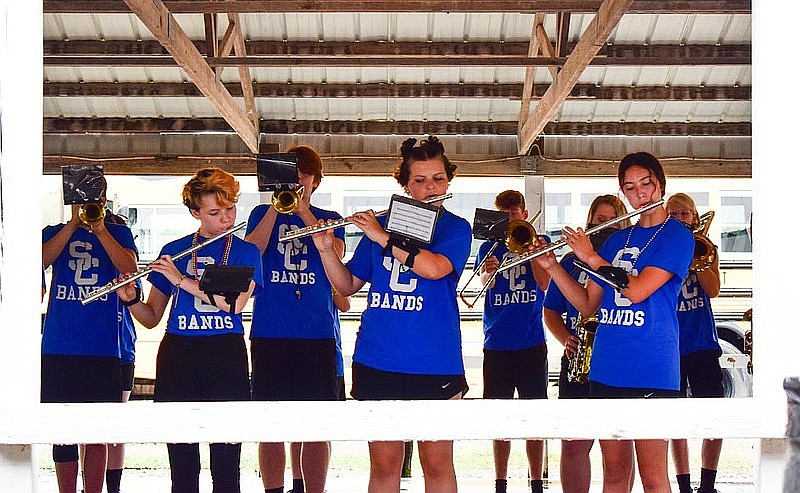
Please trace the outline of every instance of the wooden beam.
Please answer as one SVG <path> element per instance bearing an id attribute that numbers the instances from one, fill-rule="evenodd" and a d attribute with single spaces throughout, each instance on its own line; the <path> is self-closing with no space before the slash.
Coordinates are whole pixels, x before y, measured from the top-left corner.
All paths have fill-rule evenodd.
<path id="1" fill-rule="evenodd" d="M 260 131 L 269 134 L 353 134 L 376 135 L 423 135 L 429 133 L 437 135 L 517 135 L 516 121 L 487 122 L 483 121 L 343 121 L 324 121 L 260 120 Z M 43 122 L 43 132 L 57 134 L 82 133 L 120 133 L 137 134 L 170 132 L 181 133 L 192 133 L 208 131 L 219 132 L 232 132 L 229 124 L 222 118 L 45 118 Z M 602 135 L 617 136 L 622 135 L 639 136 L 752 136 L 752 126 L 751 122 L 725 123 L 705 123 L 598 122 L 594 123 L 576 122 L 547 123 L 545 130 L 546 135 L 574 135 L 581 136 Z"/>
<path id="2" fill-rule="evenodd" d="M 526 154 L 537 137 L 575 85 L 584 69 L 588 66 L 624 14 L 633 2 L 633 0 L 604 0 L 597 13 L 581 36 L 566 63 L 533 111 L 533 115 L 528 119 L 519 134 L 520 148 L 520 154 Z"/>
<path id="3" fill-rule="evenodd" d="M 521 106 L 518 118 L 518 128 L 521 129 L 528 117 L 530 109 L 530 105 L 533 94 L 533 90 L 535 81 L 536 67 L 530 66 L 525 68 L 525 75 L 521 100 Z M 537 57 L 542 50 L 536 32 L 543 24 L 544 20 L 544 14 L 538 12 L 534 18 L 528 52 L 528 57 Z"/>
<path id="4" fill-rule="evenodd" d="M 252 155 L 217 155 L 195 156 L 163 155 L 146 156 L 120 155 L 60 155 L 45 155 L 43 159 L 43 173 L 49 175 L 60 174 L 61 166 L 68 164 L 102 164 L 106 175 L 190 175 L 203 167 L 216 166 L 237 175 L 255 175 L 255 161 Z M 516 176 L 527 174 L 556 177 L 576 176 L 587 177 L 615 177 L 619 161 L 573 157 L 535 157 L 534 170 L 526 170 L 521 156 L 471 155 L 451 155 L 449 160 L 458 166 L 457 170 L 458 176 Z M 667 156 L 660 159 L 671 177 L 752 177 L 752 160 L 747 158 L 696 158 Z M 354 155 L 345 156 L 322 155 L 325 173 L 330 176 L 388 176 L 399 161 L 397 156 Z"/>
<path id="5" fill-rule="evenodd" d="M 258 131 L 225 88 L 194 45 L 192 41 L 181 28 L 173 16 L 160 0 L 125 0 L 128 5 L 159 41 L 172 55 L 174 59 L 209 100 L 254 153 L 258 148 Z"/>
<path id="6" fill-rule="evenodd" d="M 292 57 L 317 59 L 336 58 L 449 58 L 462 59 L 475 58 L 496 60 L 496 64 L 503 64 L 505 59 L 516 59 L 535 56 L 530 53 L 530 42 L 513 42 L 474 41 L 466 42 L 436 41 L 431 43 L 409 41 L 399 42 L 365 41 L 357 43 L 338 41 L 293 41 L 249 40 L 244 43 L 249 57 Z M 751 61 L 751 46 L 744 44 L 729 45 L 697 44 L 682 45 L 678 44 L 605 44 L 597 54 L 597 59 L 605 59 L 604 64 L 629 64 L 629 58 L 641 59 L 643 64 L 690 65 L 706 64 L 713 65 L 749 65 Z M 167 57 L 170 53 L 156 40 L 112 40 L 44 40 L 44 53 L 46 57 L 65 56 L 85 56 L 92 63 L 92 57 L 132 57 L 137 61 L 140 57 L 159 56 Z M 540 49 L 545 58 L 558 58 L 555 49 L 543 28 L 538 28 L 537 33 Z M 202 55 L 214 57 L 207 50 L 205 41 L 195 40 L 194 44 Z M 225 57 L 231 51 L 223 49 L 227 41 L 223 37 L 219 57 Z M 575 43 L 569 43 L 567 49 L 568 54 L 574 47 Z"/>
<path id="7" fill-rule="evenodd" d="M 357 84 L 337 83 L 254 83 L 252 87 L 256 98 L 484 98 L 517 100 L 524 92 L 524 84 L 479 84 L 475 83 L 455 84 L 395 84 L 382 82 Z M 587 99 L 618 101 L 750 101 L 752 89 L 748 86 L 599 86 L 592 84 L 577 84 L 566 99 Z M 203 97 L 202 93 L 192 83 L 98 82 L 69 82 L 45 81 L 43 88 L 44 97 Z M 233 97 L 242 97 L 241 84 L 229 83 L 224 85 Z M 538 99 L 544 95 L 547 85 L 532 85 L 531 98 Z"/>
<path id="8" fill-rule="evenodd" d="M 319 12 L 499 12 L 535 13 L 540 12 L 562 12 L 591 13 L 596 12 L 601 4 L 601 0 L 498 0 L 490 2 L 481 2 L 458 0 L 409 0 L 405 1 L 387 0 L 272 0 L 267 2 L 259 0 L 164 0 L 165 5 L 174 13 L 225 13 L 229 12 L 250 13 Z M 661 13 L 732 14 L 749 14 L 751 10 L 751 0 L 637 0 L 632 6 L 630 12 L 648 14 Z M 128 9 L 122 0 L 43 0 L 44 13 L 129 13 Z"/>
<path id="9" fill-rule="evenodd" d="M 246 114 L 254 128 L 258 129 L 259 121 L 259 115 L 256 108 L 253 87 L 253 82 L 249 67 L 245 66 L 238 66 L 238 72 L 240 85 L 245 104 Z M 235 53 L 237 57 L 247 57 L 244 35 L 241 26 L 239 15 L 238 13 L 228 13 L 229 26 L 233 26 L 233 41 Z"/>

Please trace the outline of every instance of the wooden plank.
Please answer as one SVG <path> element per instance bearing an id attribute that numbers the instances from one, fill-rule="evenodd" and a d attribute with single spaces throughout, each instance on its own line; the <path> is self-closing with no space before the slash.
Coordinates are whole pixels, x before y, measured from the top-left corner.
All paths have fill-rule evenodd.
<path id="1" fill-rule="evenodd" d="M 253 82 L 249 67 L 245 66 L 238 66 L 238 72 L 240 85 L 245 105 L 245 109 L 247 116 L 254 128 L 258 129 L 259 121 L 259 115 L 256 107 L 253 86 Z M 238 13 L 228 13 L 229 27 L 233 25 L 233 41 L 235 53 L 237 57 L 246 57 L 247 55 L 244 37 Z"/>
<path id="2" fill-rule="evenodd" d="M 381 82 L 359 84 L 337 83 L 253 83 L 254 97 L 262 98 L 483 98 L 517 100 L 524 91 L 523 84 L 466 83 L 462 84 L 396 84 Z M 751 91 L 750 86 L 599 86 L 592 84 L 577 84 L 566 99 L 589 99 L 617 101 L 751 101 Z M 42 89 L 45 97 L 203 97 L 201 93 L 194 84 L 187 83 L 143 82 L 71 82 L 45 81 Z M 540 99 L 548 88 L 544 84 L 532 85 L 531 99 Z M 242 95 L 241 84 L 229 83 L 224 85 L 234 98 Z"/>
<path id="3" fill-rule="evenodd" d="M 217 78 L 215 73 L 204 60 L 192 42 L 160 0 L 125 0 L 128 5 L 166 49 L 173 55 L 174 59 L 209 100 L 254 153 L 258 148 L 258 132 L 246 115 Z"/>
<path id="4" fill-rule="evenodd" d="M 556 111 L 575 85 L 583 71 L 592 60 L 634 0 L 605 0 L 577 43 L 568 60 L 542 98 L 534 109 L 533 114 L 526 122 L 519 134 L 520 146 L 520 154 L 526 154 L 539 134 L 543 131 L 550 118 Z"/>
<path id="5" fill-rule="evenodd" d="M 523 86 L 521 101 L 521 105 L 518 120 L 518 128 L 521 129 L 528 117 L 532 98 L 536 71 L 536 67 L 530 66 L 525 68 L 525 76 Z M 534 18 L 528 52 L 529 57 L 537 57 L 542 50 L 536 33 L 537 29 L 544 23 L 544 14 L 537 13 Z"/>
<path id="6" fill-rule="evenodd" d="M 237 12 L 241 13 L 323 12 L 512 12 L 526 13 L 566 11 L 580 13 L 595 13 L 601 4 L 601 0 L 501 0 L 489 2 L 480 2 L 461 0 L 413 0 L 399 2 L 395 0 L 272 0 L 268 2 L 259 0 L 164 0 L 170 11 L 178 13 L 215 13 Z M 632 5 L 631 13 L 668 13 L 727 14 L 732 13 L 747 14 L 751 12 L 751 0 L 638 0 Z M 43 0 L 44 11 L 51 13 L 83 13 L 88 12 L 127 13 L 128 9 L 121 0 L 75 0 L 67 2 L 60 0 Z"/>

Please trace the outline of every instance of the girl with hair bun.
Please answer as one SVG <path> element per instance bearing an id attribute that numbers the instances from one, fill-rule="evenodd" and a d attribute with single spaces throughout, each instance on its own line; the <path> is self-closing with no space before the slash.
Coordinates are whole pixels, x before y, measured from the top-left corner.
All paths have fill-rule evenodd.
<path id="1" fill-rule="evenodd" d="M 326 272 L 335 290 L 345 296 L 353 294 L 370 282 L 367 308 L 363 313 L 354 351 L 352 396 L 359 400 L 441 400 L 461 398 L 467 390 L 461 347 L 459 312 L 456 300 L 456 286 L 470 252 L 472 236 L 469 222 L 441 208 L 431 243 L 418 247 L 395 243 L 384 228 L 386 217 L 377 218 L 372 210 L 357 213 L 348 218 L 365 233 L 349 262 L 345 266 L 335 251 L 332 229 L 313 235 Z M 445 156 L 444 147 L 436 137 L 430 137 L 417 144 L 416 139 L 407 139 L 401 146 L 402 162 L 394 169 L 394 177 L 412 199 L 422 201 L 444 195 L 457 169 Z M 403 441 L 377 441 L 369 443 L 370 463 L 369 493 L 398 492 L 405 448 Z M 453 492 L 457 491 L 452 441 L 420 441 L 418 446 L 427 492 Z"/>

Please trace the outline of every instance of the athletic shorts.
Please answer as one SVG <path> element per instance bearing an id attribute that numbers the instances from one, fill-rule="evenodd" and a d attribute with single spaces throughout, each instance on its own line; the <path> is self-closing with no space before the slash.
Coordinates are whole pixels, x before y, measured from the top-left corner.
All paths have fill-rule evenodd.
<path id="1" fill-rule="evenodd" d="M 690 397 L 720 398 L 725 396 L 722 371 L 719 364 L 720 350 L 713 349 L 693 352 L 681 357 L 681 396 Z"/>
<path id="2" fill-rule="evenodd" d="M 252 394 L 254 400 L 278 401 L 317 400 L 338 400 L 338 390 L 335 339 L 299 339 L 251 338 L 252 376 Z"/>
<path id="3" fill-rule="evenodd" d="M 121 367 L 122 383 L 122 391 L 132 391 L 134 383 L 134 372 L 135 366 L 134 362 L 130 362 L 122 365 Z"/>
<path id="4" fill-rule="evenodd" d="M 593 399 L 600 398 L 607 398 L 611 399 L 620 398 L 674 398 L 679 396 L 679 391 L 675 390 L 639 388 L 619 387 L 609 386 L 598 382 L 590 381 L 589 383 L 590 389 L 589 394 L 589 398 Z"/>
<path id="5" fill-rule="evenodd" d="M 469 389 L 464 375 L 433 375 L 401 373 L 379 370 L 354 362 L 352 363 L 353 385 L 351 395 L 358 400 L 447 400 L 459 395 L 464 396 Z"/>
<path id="6" fill-rule="evenodd" d="M 247 355 L 243 334 L 229 334 L 199 337 L 178 335 L 166 333 L 161 342 L 157 356 L 154 395 L 154 402 L 250 401 Z"/>
<path id="7" fill-rule="evenodd" d="M 562 355 L 561 362 L 561 371 L 560 371 L 558 384 L 559 388 L 559 399 L 584 399 L 589 397 L 589 383 L 570 382 L 568 378 L 569 359 L 566 355 Z"/>
<path id="8" fill-rule="evenodd" d="M 63 355 L 42 354 L 41 359 L 41 402 L 58 403 L 115 402 L 121 402 L 122 382 L 119 358 L 111 357 Z"/>
<path id="9" fill-rule="evenodd" d="M 509 351 L 484 349 L 483 371 L 484 387 L 484 399 L 512 399 L 516 390 L 520 399 L 538 399 L 547 398 L 548 372 L 547 345 L 543 343 L 526 349 Z"/>

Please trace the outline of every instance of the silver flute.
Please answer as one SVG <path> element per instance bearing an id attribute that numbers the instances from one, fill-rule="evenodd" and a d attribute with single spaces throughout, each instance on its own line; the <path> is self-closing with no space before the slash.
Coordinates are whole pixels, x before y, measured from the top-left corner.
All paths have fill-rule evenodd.
<path id="1" fill-rule="evenodd" d="M 121 286 L 129 282 L 134 281 L 147 275 L 154 270 L 148 266 L 147 268 L 141 269 L 131 276 L 122 281 L 108 284 L 103 287 L 96 290 L 81 300 L 82 305 L 86 305 L 117 289 Z M 228 230 L 204 241 L 170 257 L 174 261 L 184 257 L 202 248 L 207 245 L 231 234 L 246 226 L 247 222 L 241 222 Z"/>
<path id="2" fill-rule="evenodd" d="M 563 238 L 543 248 L 521 254 L 513 259 L 508 259 L 499 266 L 496 272 L 502 272 L 552 251 L 560 248 L 566 245 L 566 240 Z M 585 235 L 590 235 L 623 221 L 664 204 L 666 200 L 662 198 L 658 201 L 645 206 L 596 226 L 585 231 Z"/>
<path id="3" fill-rule="evenodd" d="M 279 238 L 279 241 L 287 241 L 302 237 L 308 236 L 316 233 L 345 226 L 350 224 L 353 222 L 348 218 L 343 218 L 321 225 L 314 225 L 288 231 Z M 452 198 L 452 192 L 444 195 L 434 197 L 421 202 L 428 204 L 433 203 L 447 199 Z M 376 218 L 385 215 L 389 212 L 388 209 L 374 213 Z"/>

